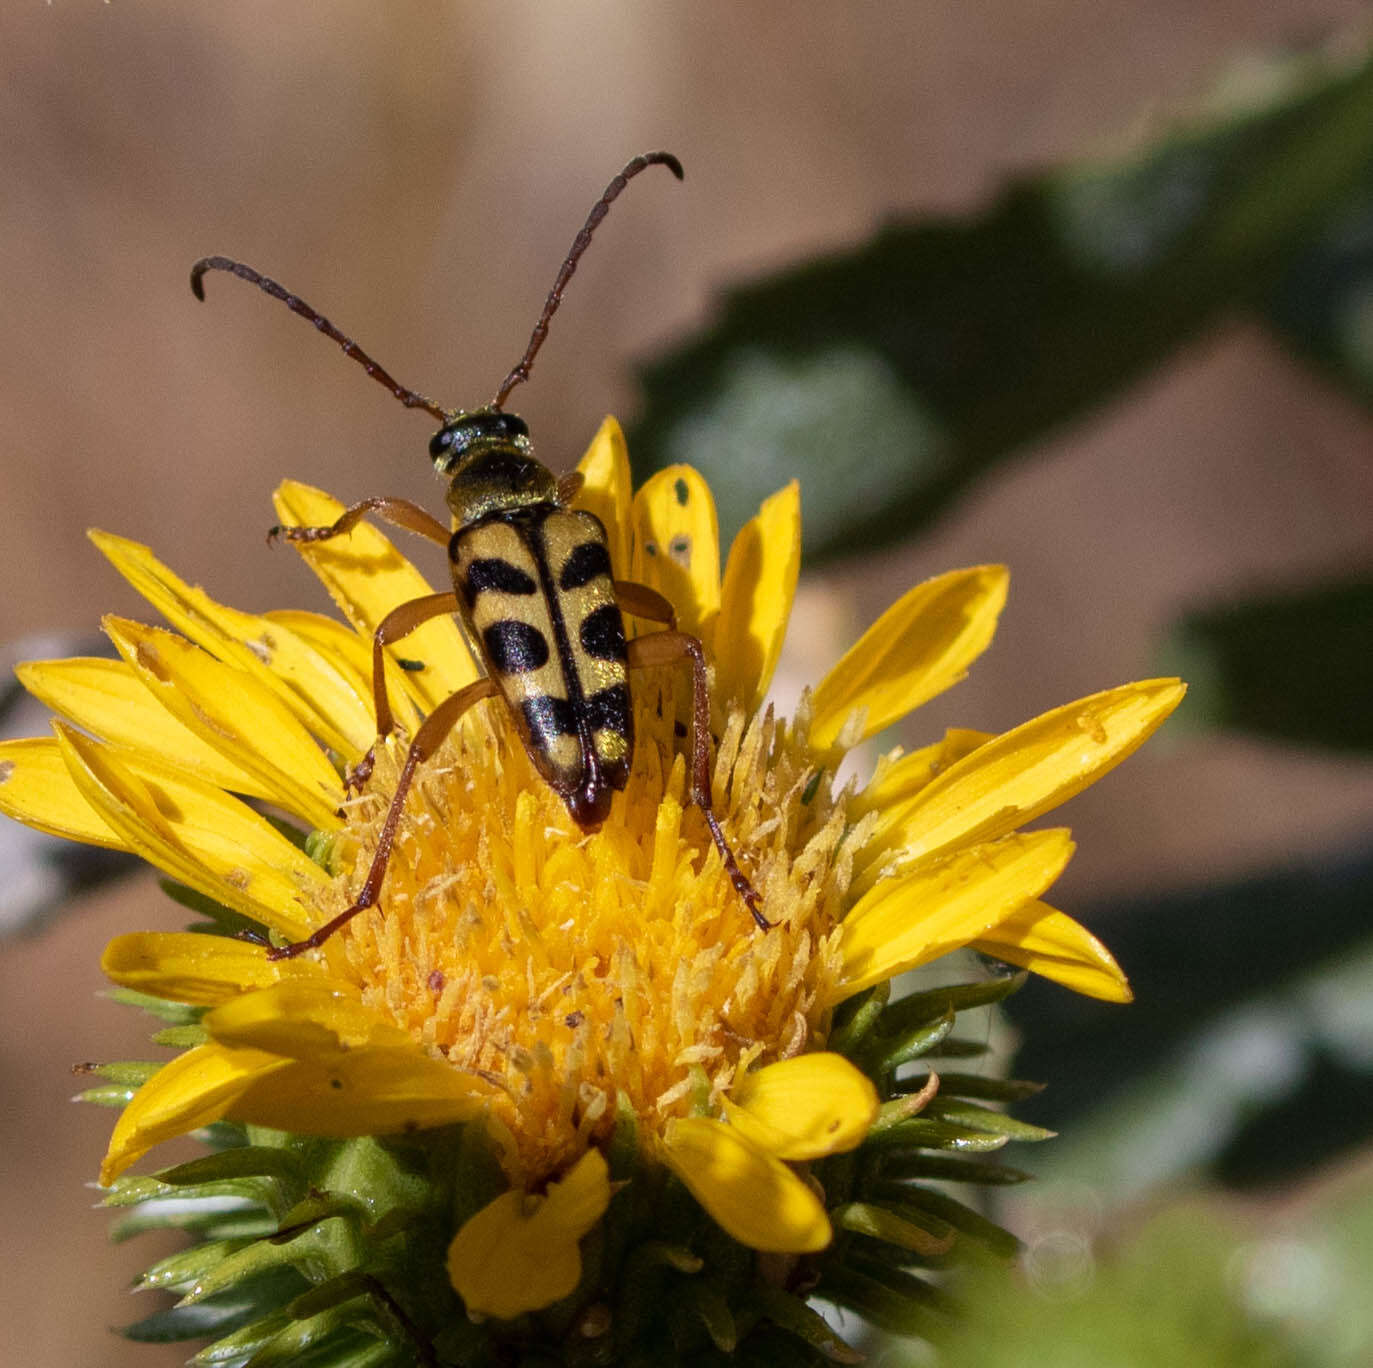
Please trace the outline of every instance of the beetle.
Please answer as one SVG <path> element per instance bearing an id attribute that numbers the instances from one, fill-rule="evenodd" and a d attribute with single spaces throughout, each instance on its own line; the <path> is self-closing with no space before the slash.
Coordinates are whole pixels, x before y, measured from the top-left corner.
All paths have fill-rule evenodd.
<path id="1" fill-rule="evenodd" d="M 447 549 L 453 589 L 401 603 L 379 623 L 373 635 L 373 690 L 378 740 L 346 777 L 347 787 L 361 789 L 371 774 L 377 745 L 396 729 L 385 684 L 384 648 L 437 616 L 456 613 L 484 668 L 484 675 L 440 703 L 420 724 L 408 747 L 365 881 L 352 904 L 306 939 L 267 950 L 269 959 L 289 958 L 318 947 L 379 897 L 408 791 L 419 765 L 432 756 L 460 717 L 480 699 L 501 695 L 539 775 L 563 800 L 574 822 L 587 833 L 599 829 L 629 778 L 634 740 L 630 670 L 688 662 L 692 673 L 690 802 L 701 810 L 729 878 L 760 930 L 770 929 L 758 894 L 741 869 L 711 807 L 709 770 L 710 710 L 705 655 L 699 639 L 677 630 L 672 604 L 649 586 L 613 579 L 606 530 L 595 514 L 571 506 L 582 480 L 577 472 L 559 479 L 535 457 L 526 423 L 503 408 L 511 391 L 526 380 L 565 289 L 596 227 L 631 179 L 652 165 L 664 165 L 681 181 L 682 165 L 670 152 L 653 152 L 630 159 L 597 200 L 562 263 L 522 358 L 504 379 L 491 403 L 473 410 L 446 409 L 400 384 L 316 310 L 276 282 L 237 260 L 213 255 L 194 263 L 191 290 L 203 302 L 205 273 L 224 270 L 255 285 L 310 321 L 406 406 L 421 408 L 442 422 L 428 447 L 437 474 L 449 480 L 446 498 L 456 531 L 410 501 L 382 496 L 355 502 L 330 526 L 272 528 L 268 536 L 307 544 L 344 535 L 368 513 L 435 542 Z M 662 625 L 662 629 L 628 641 L 622 620 L 624 612 Z"/>

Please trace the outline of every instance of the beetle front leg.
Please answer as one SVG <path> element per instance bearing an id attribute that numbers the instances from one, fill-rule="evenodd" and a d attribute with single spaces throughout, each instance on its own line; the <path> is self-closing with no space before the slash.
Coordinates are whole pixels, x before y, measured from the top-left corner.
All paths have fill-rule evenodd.
<path id="1" fill-rule="evenodd" d="M 628 664 L 630 668 L 673 665 L 688 659 L 692 668 L 693 695 L 691 735 L 691 768 L 690 801 L 702 811 L 727 874 L 760 930 L 767 930 L 775 926 L 761 912 L 761 897 L 741 869 L 721 829 L 712 807 L 709 769 L 710 703 L 704 651 L 698 638 L 677 631 L 664 631 L 637 638 L 628 643 Z"/>
<path id="2" fill-rule="evenodd" d="M 270 545 L 279 535 L 294 543 L 310 543 L 327 540 L 346 534 L 368 513 L 374 513 L 391 524 L 425 537 L 447 548 L 451 533 L 425 510 L 410 501 L 386 496 L 376 496 L 358 502 L 348 507 L 333 524 L 326 526 L 293 526 L 278 524 L 268 530 L 267 539 Z"/>
<path id="3" fill-rule="evenodd" d="M 316 949 L 361 912 L 375 905 L 381 891 L 407 794 L 419 765 L 433 754 L 463 714 L 476 702 L 495 693 L 497 688 L 491 680 L 482 677 L 451 696 L 430 713 L 418 730 L 407 752 L 363 888 L 350 907 L 303 940 L 269 950 L 266 957 L 271 960 L 294 958 L 307 950 Z"/>

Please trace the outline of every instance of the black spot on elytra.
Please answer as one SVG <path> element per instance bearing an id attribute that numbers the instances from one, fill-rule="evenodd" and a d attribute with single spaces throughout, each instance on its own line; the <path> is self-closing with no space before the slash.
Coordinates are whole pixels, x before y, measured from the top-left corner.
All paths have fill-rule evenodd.
<path id="1" fill-rule="evenodd" d="M 516 674 L 537 670 L 549 660 L 548 641 L 538 629 L 518 620 L 506 619 L 491 624 L 481 634 L 494 671 L 504 674 Z"/>
<path id="2" fill-rule="evenodd" d="M 566 591 L 581 587 L 601 576 L 610 576 L 611 564 L 607 547 L 602 542 L 590 541 L 578 546 L 567 559 L 563 566 L 559 579 L 559 588 Z"/>
<path id="3" fill-rule="evenodd" d="M 543 695 L 537 698 L 523 700 L 521 706 L 527 726 L 534 736 L 550 737 L 560 735 L 575 735 L 577 731 L 575 710 L 567 699 Z"/>
<path id="4" fill-rule="evenodd" d="M 621 734 L 626 734 L 630 715 L 630 701 L 627 687 L 621 683 L 599 691 L 586 698 L 585 703 L 588 720 L 592 730 L 596 731 L 607 728 Z"/>
<path id="5" fill-rule="evenodd" d="M 626 642 L 621 612 L 615 603 L 607 603 L 597 608 L 582 621 L 579 634 L 580 643 L 584 651 L 594 658 L 604 660 L 620 660 L 626 657 Z"/>
<path id="6" fill-rule="evenodd" d="M 480 593 L 491 590 L 522 596 L 534 594 L 538 589 L 535 580 L 520 568 L 501 558 L 485 558 L 472 561 L 467 568 L 464 581 L 465 595 L 469 604 L 473 604 Z"/>

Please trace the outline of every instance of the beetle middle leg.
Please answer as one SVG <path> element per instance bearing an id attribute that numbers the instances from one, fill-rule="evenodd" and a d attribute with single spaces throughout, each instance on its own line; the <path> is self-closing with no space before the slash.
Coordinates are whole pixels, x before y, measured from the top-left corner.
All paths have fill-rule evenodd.
<path id="1" fill-rule="evenodd" d="M 701 810 L 731 882 L 761 931 L 774 926 L 762 913 L 760 896 L 741 869 L 721 829 L 712 807 L 709 768 L 710 704 L 704 651 L 698 639 L 683 632 L 668 630 L 637 638 L 628 643 L 628 664 L 630 668 L 675 665 L 686 659 L 691 663 L 693 684 L 690 801 Z"/>
<path id="2" fill-rule="evenodd" d="M 344 782 L 347 788 L 360 791 L 372 772 L 377 747 L 395 728 L 386 685 L 384 647 L 390 643 L 411 633 L 424 623 L 436 617 L 456 613 L 458 609 L 456 593 L 448 591 L 424 596 L 403 603 L 391 611 L 378 625 L 373 634 L 373 691 L 377 738 L 362 759 L 348 771 Z"/>
<path id="3" fill-rule="evenodd" d="M 676 631 L 676 611 L 670 600 L 657 591 L 639 582 L 618 579 L 613 581 L 613 591 L 622 610 L 638 618 L 665 624 L 670 631 Z"/>
<path id="4" fill-rule="evenodd" d="M 375 905 L 383 884 L 407 795 L 418 766 L 435 752 L 460 718 L 474 703 L 497 692 L 495 684 L 487 678 L 480 678 L 452 695 L 430 713 L 418 729 L 405 757 L 365 882 L 352 905 L 302 941 L 270 949 L 267 956 L 271 961 L 292 958 L 308 950 L 318 948 L 359 913 Z"/>

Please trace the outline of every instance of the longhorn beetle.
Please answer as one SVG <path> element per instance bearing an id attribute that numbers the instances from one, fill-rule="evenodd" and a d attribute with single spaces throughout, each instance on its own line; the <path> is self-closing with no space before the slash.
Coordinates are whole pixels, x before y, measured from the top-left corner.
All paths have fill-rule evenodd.
<path id="1" fill-rule="evenodd" d="M 443 424 L 428 445 L 437 474 L 450 480 L 446 496 L 456 532 L 410 501 L 382 496 L 355 502 L 329 527 L 274 527 L 268 535 L 308 544 L 344 535 L 368 512 L 447 547 L 453 590 L 401 603 L 382 620 L 373 635 L 373 687 L 378 740 L 347 776 L 347 786 L 361 789 L 372 771 L 377 744 L 396 728 L 385 685 L 384 647 L 438 616 L 457 612 L 485 667 L 485 675 L 449 697 L 423 720 L 408 748 L 365 882 L 351 906 L 303 940 L 268 950 L 269 959 L 289 958 L 320 945 L 379 897 L 409 787 L 419 765 L 432 755 L 464 712 L 482 698 L 502 694 L 535 767 L 584 831 L 597 831 L 630 776 L 634 720 L 628 678 L 631 669 L 690 662 L 693 686 L 690 801 L 701 809 L 728 876 L 760 929 L 769 929 L 757 892 L 740 868 L 711 808 L 709 769 L 709 700 L 704 652 L 699 639 L 677 630 L 672 604 L 648 586 L 613 579 L 605 527 L 594 514 L 569 507 L 582 481 L 576 472 L 559 480 L 535 458 L 525 422 L 503 409 L 512 388 L 525 381 L 567 285 L 596 228 L 629 180 L 652 165 L 663 165 L 682 180 L 682 165 L 668 152 L 653 152 L 629 160 L 598 199 L 563 261 L 522 358 L 506 376 L 491 403 L 474 410 L 446 409 L 400 384 L 311 306 L 256 270 L 223 256 L 204 257 L 191 268 L 191 291 L 203 301 L 203 275 L 219 269 L 248 280 L 311 322 L 407 407 L 422 408 Z M 627 642 L 621 610 L 666 628 Z"/>

